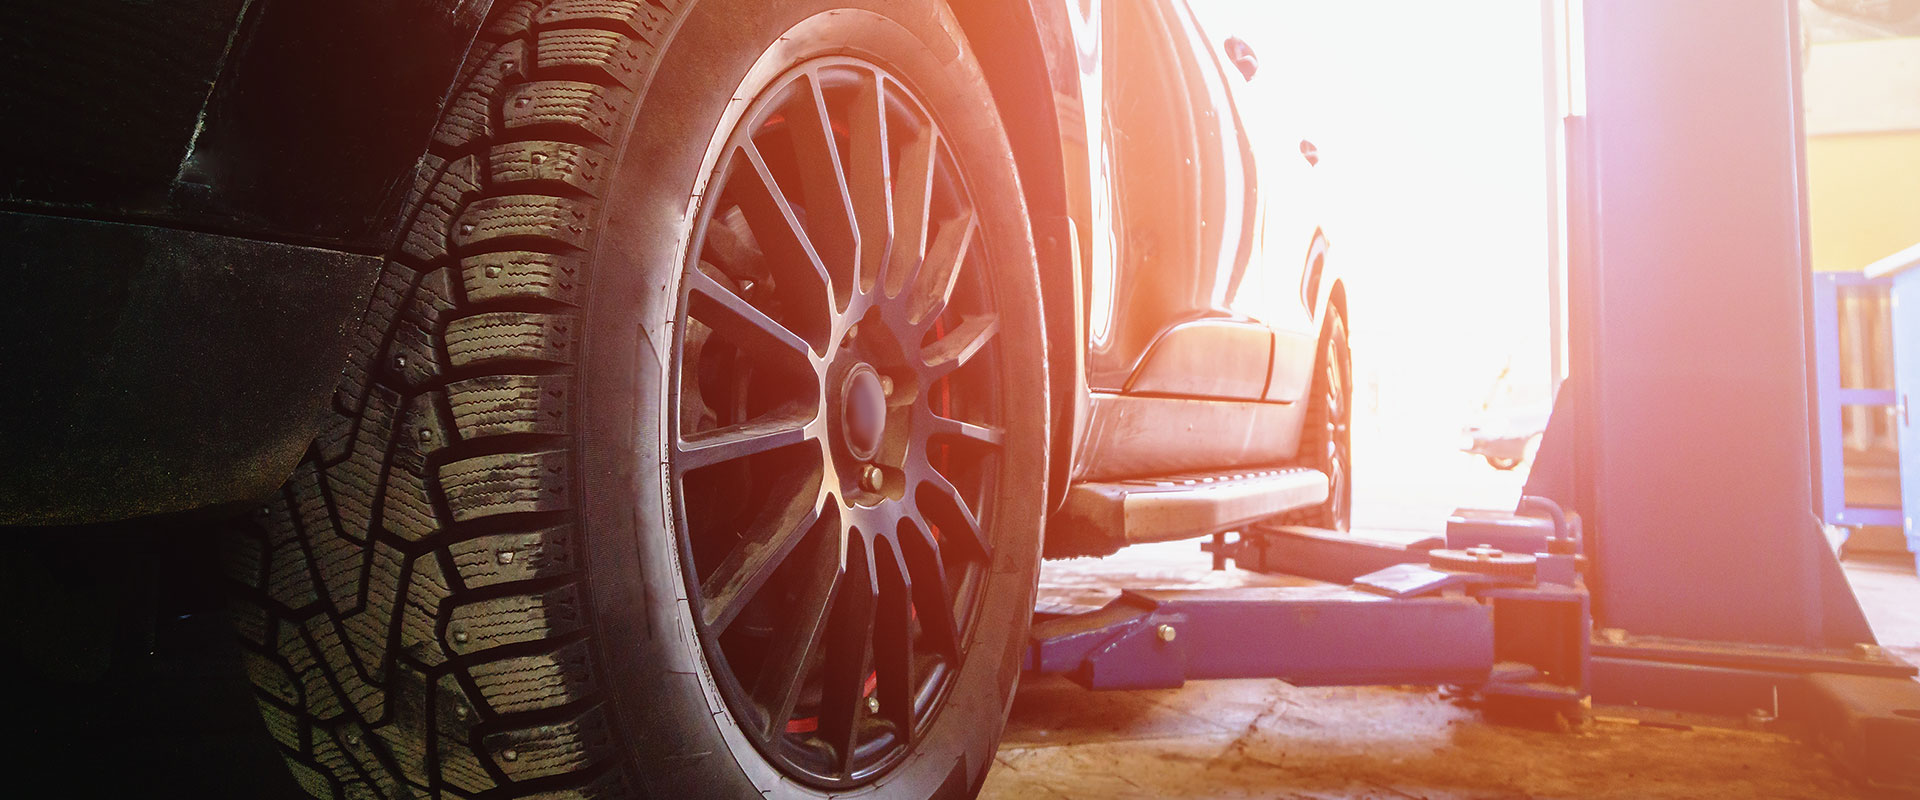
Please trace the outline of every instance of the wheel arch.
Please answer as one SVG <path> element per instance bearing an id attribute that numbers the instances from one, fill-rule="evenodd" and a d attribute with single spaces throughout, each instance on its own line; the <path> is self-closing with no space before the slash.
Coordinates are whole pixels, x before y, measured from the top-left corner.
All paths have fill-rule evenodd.
<path id="1" fill-rule="evenodd" d="M 1087 193 L 1084 176 L 1077 178 L 1067 167 L 1077 147 L 1083 163 L 1085 142 L 1067 136 L 1062 114 L 1081 108 L 1074 30 L 1065 4 L 1046 0 L 973 0 L 949 5 L 980 63 L 1009 136 L 1032 222 L 1049 349 L 1050 431 L 1049 507 L 1058 504 L 1069 480 L 1074 448 L 1086 421 L 1084 283 L 1081 275 L 1079 238 L 1087 233 L 1087 221 L 1074 212 L 1087 206 L 1072 200 Z"/>

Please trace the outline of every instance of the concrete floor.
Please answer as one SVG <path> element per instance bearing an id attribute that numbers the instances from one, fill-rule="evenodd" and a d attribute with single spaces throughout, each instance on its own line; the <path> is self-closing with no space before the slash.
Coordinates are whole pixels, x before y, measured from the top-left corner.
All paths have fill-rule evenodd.
<path id="1" fill-rule="evenodd" d="M 1825 756 L 1783 734 L 1738 719 L 1692 718 L 1600 706 L 1585 724 L 1571 730 L 1547 731 L 1495 725 L 1424 687 L 1300 688 L 1263 680 L 1197 682 L 1177 690 L 1092 693 L 1063 679 L 1045 678 L 1024 683 L 982 798 L 1424 798 L 1846 798 L 1867 796 L 1838 776 Z M 1459 505 L 1510 506 L 1525 475 L 1494 472 L 1472 457 L 1429 449 L 1430 456 L 1369 462 L 1359 450 L 1362 481 L 1356 484 L 1356 527 L 1370 537 L 1408 540 L 1441 530 L 1446 512 Z M 1050 562 L 1042 573 L 1042 603 L 1100 604 L 1121 587 L 1210 587 L 1289 584 L 1294 581 L 1232 570 L 1214 573 L 1193 541 L 1132 548 L 1108 559 Z M 1899 560 L 1848 564 L 1848 572 L 1881 640 L 1895 653 L 1920 664 L 1920 579 Z"/>
<path id="2" fill-rule="evenodd" d="M 1093 696 L 1071 683 L 1056 678 L 1024 686 L 981 798 L 1426 798 L 1861 798 L 1817 753 L 1785 736 L 1757 731 L 1707 727 L 1651 727 L 1631 718 L 1602 716 L 1569 733 L 1493 726 L 1427 690 L 1411 688 L 1296 688 L 1274 681 L 1230 681 L 1192 684 L 1180 690 L 1113 693 Z"/>

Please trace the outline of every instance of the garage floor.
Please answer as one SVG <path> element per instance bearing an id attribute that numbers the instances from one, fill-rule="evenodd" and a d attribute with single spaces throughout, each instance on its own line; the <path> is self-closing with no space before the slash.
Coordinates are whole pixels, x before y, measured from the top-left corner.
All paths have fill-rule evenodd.
<path id="1" fill-rule="evenodd" d="M 1586 725 L 1564 732 L 1496 726 L 1426 688 L 1297 688 L 1272 680 L 1197 682 L 1178 690 L 1090 693 L 1061 678 L 1024 683 L 982 798 L 1425 798 L 1849 798 L 1866 796 L 1837 775 L 1823 755 L 1778 732 L 1737 719 L 1695 718 L 1601 707 Z M 1510 505 L 1524 476 L 1492 471 L 1465 456 L 1440 451 L 1420 462 L 1368 463 L 1356 488 L 1356 526 L 1378 538 L 1416 538 L 1435 529 L 1454 505 Z M 1214 573 L 1194 542 L 1134 547 L 1112 558 L 1049 563 L 1042 576 L 1042 602 L 1100 603 L 1123 587 L 1284 585 L 1288 580 L 1231 570 Z M 1910 568 L 1896 561 L 1847 566 L 1882 641 L 1909 660 L 1920 661 L 1920 582 Z"/>

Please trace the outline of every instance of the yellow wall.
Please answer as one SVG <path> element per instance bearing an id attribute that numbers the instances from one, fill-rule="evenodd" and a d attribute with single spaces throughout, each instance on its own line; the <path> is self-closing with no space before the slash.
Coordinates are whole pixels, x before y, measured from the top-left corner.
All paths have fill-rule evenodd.
<path id="1" fill-rule="evenodd" d="M 1803 79 L 1812 260 L 1813 269 L 1856 271 L 1881 258 L 1920 242 L 1920 36 L 1821 42 L 1810 47 Z"/>
<path id="2" fill-rule="evenodd" d="M 1894 131 L 1890 132 L 1838 134 L 1810 137 L 1807 151 L 1812 263 L 1814 270 L 1859 270 L 1873 261 L 1920 242 L 1920 131 Z"/>

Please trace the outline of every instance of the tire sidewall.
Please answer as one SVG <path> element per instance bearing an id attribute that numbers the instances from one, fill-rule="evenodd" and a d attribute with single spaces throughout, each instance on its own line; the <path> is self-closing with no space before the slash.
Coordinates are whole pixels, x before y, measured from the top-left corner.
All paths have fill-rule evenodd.
<path id="1" fill-rule="evenodd" d="M 927 4 L 820 2 L 769 5 L 751 0 L 704 0 L 682 12 L 620 149 L 611 190 L 597 220 L 591 284 L 581 343 L 578 465 L 588 584 L 603 680 L 612 685 L 614 724 L 644 794 L 659 796 L 823 796 L 828 793 L 786 779 L 751 745 L 728 710 L 701 649 L 681 568 L 667 463 L 668 389 L 680 295 L 679 281 L 701 192 L 719 154 L 705 145 L 731 130 L 754 99 L 749 86 L 773 79 L 800 56 L 834 52 L 866 56 L 906 79 L 942 126 L 982 211 L 981 221 L 1001 297 L 1015 297 L 1030 313 L 1002 314 L 1001 354 L 1009 368 L 1037 368 L 1035 385 L 1002 392 L 1007 448 L 1000 485 L 1042 488 L 996 498 L 998 529 L 1033 533 L 999 537 L 963 669 L 954 677 L 947 701 L 907 760 L 855 794 L 878 795 L 905 788 L 920 796 L 966 794 L 984 776 L 1018 676 L 1021 647 L 1031 607 L 1046 464 L 1044 353 L 1031 239 L 1004 131 L 999 126 L 977 66 L 964 52 L 958 27 L 943 7 Z"/>

